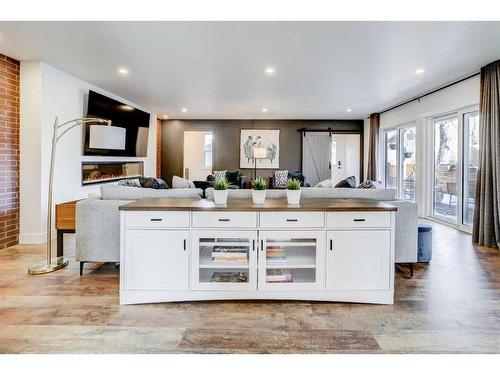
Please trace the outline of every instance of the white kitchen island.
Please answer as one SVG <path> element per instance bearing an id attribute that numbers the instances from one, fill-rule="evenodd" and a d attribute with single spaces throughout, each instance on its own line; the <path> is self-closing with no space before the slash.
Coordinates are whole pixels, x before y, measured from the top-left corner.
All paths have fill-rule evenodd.
<path id="1" fill-rule="evenodd" d="M 121 206 L 120 303 L 125 304 L 182 301 L 242 299 L 275 299 L 333 301 L 392 304 L 394 295 L 394 225 L 396 208 L 378 201 L 358 199 L 305 199 L 297 206 L 290 206 L 283 199 L 267 199 L 263 205 L 255 205 L 249 199 L 236 199 L 223 206 L 216 206 L 212 201 L 183 199 L 144 199 Z"/>

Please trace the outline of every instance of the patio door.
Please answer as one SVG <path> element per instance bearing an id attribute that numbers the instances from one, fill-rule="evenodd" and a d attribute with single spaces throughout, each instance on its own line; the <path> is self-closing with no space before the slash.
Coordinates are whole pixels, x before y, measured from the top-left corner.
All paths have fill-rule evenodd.
<path id="1" fill-rule="evenodd" d="M 460 112 L 432 119 L 433 151 L 432 208 L 431 216 L 470 230 L 473 219 L 475 188 L 478 164 L 479 146 L 479 116 L 477 110 L 467 112 Z"/>

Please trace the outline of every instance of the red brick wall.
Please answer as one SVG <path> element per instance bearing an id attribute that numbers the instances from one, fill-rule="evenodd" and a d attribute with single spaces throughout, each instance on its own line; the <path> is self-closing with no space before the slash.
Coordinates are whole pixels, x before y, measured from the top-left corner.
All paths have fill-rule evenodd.
<path id="1" fill-rule="evenodd" d="M 0 249 L 14 245 L 18 243 L 19 233 L 19 88 L 20 66 L 19 62 L 4 55 L 0 54 Z"/>
<path id="2" fill-rule="evenodd" d="M 156 177 L 161 177 L 161 120 L 157 118 L 156 123 Z"/>

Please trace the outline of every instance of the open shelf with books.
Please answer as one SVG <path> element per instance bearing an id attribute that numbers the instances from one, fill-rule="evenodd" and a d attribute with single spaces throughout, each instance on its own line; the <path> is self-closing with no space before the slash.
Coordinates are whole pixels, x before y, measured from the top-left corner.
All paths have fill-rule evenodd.
<path id="1" fill-rule="evenodd" d="M 192 250 L 193 259 L 192 264 L 193 275 L 192 280 L 193 289 L 200 290 L 224 290 L 247 289 L 256 289 L 257 282 L 256 267 L 256 232 L 252 231 L 245 232 L 219 231 L 200 231 L 193 233 Z"/>

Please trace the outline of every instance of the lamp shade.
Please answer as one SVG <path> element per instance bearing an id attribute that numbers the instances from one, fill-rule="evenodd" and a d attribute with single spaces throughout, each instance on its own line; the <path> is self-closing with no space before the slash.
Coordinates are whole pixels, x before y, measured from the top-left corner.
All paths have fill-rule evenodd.
<path id="1" fill-rule="evenodd" d="M 125 150 L 125 139 L 126 129 L 120 127 L 100 125 L 90 125 L 89 148 L 98 149 L 102 149 Z"/>
<path id="2" fill-rule="evenodd" d="M 267 152 L 266 148 L 254 148 L 253 151 L 253 157 L 256 159 L 263 159 L 267 157 Z"/>

